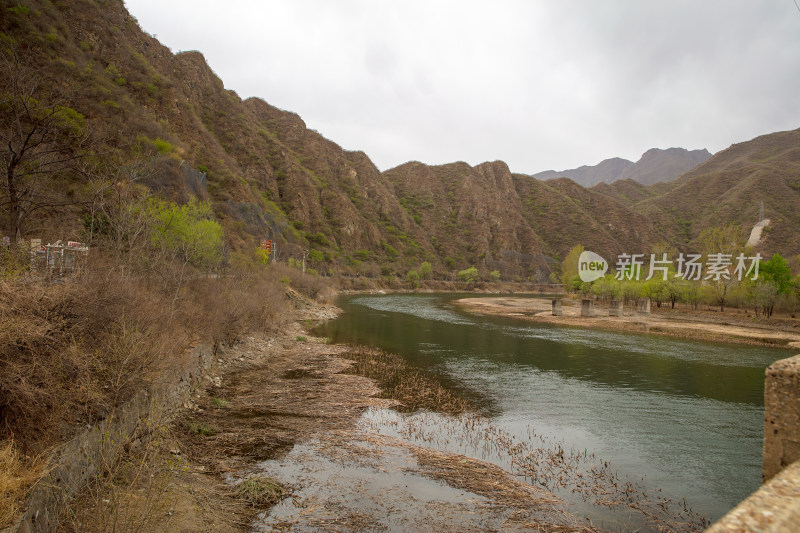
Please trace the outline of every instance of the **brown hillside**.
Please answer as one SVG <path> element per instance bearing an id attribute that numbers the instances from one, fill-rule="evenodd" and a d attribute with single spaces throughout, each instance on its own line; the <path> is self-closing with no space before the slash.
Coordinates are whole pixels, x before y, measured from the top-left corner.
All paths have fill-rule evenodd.
<path id="1" fill-rule="evenodd" d="M 621 253 L 644 253 L 665 238 L 647 218 L 630 209 L 621 203 L 592 189 L 586 189 L 566 178 L 543 182 L 524 175 L 515 175 L 517 190 L 524 203 L 526 219 L 547 242 L 551 250 L 562 258 L 575 244 L 581 244 L 609 259 Z"/>
<path id="2" fill-rule="evenodd" d="M 762 198 L 773 224 L 766 237 L 765 250 L 800 253 L 798 131 L 775 134 L 729 148 L 672 183 L 646 187 L 629 180 L 587 189 L 565 178 L 541 182 L 529 176 L 512 174 L 504 162 L 491 162 L 472 167 L 464 162 L 438 166 L 409 163 L 381 173 L 363 152 L 349 152 L 307 127 L 298 115 L 276 108 L 257 98 L 244 100 L 226 88 L 199 52 L 173 53 L 139 28 L 120 0 L 49 2 L 45 0 L 25 0 L 23 9 L 15 2 L 0 0 L 0 38 L 18 56 L 17 70 L 34 76 L 46 90 L 42 98 L 54 98 L 84 116 L 91 143 L 81 171 L 54 176 L 49 193 L 72 206 L 39 211 L 26 220 L 25 235 L 51 241 L 81 237 L 83 215 L 91 198 L 85 183 L 92 178 L 127 175 L 172 200 L 208 199 L 224 229 L 231 260 L 237 254 L 250 255 L 260 239 L 270 237 L 278 242 L 278 259 L 300 258 L 306 250 L 310 265 L 318 271 L 369 275 L 401 274 L 427 260 L 441 276 L 473 264 L 485 272 L 496 268 L 506 277 L 546 276 L 556 256 L 562 256 L 576 243 L 606 254 L 647 250 L 662 240 L 685 246 L 705 227 L 730 223 L 753 224 Z M 2 78 L 0 88 L 8 93 L 10 78 Z M 0 222 L 6 230 L 8 214 L 0 210 Z"/>
<path id="3" fill-rule="evenodd" d="M 762 136 L 747 142 L 740 143 L 718 153 L 708 161 L 677 180 L 676 186 L 664 194 L 638 203 L 635 207 L 661 224 L 676 242 L 695 239 L 705 227 L 740 223 L 747 232 L 757 222 L 761 200 L 765 207 L 765 216 L 771 220 L 771 228 L 766 233 L 760 251 L 764 254 L 780 253 L 787 256 L 800 253 L 800 129 Z M 681 226 L 688 227 L 688 233 L 682 234 Z"/>

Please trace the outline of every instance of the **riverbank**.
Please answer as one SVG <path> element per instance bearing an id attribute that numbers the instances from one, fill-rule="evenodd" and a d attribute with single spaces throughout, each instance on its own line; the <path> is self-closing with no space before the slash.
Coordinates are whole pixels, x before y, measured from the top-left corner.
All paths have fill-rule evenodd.
<path id="1" fill-rule="evenodd" d="M 198 521 L 192 512 L 204 484 L 224 482 L 228 490 L 207 491 L 201 509 L 230 509 L 227 515 L 206 512 L 207 528 L 248 531 L 295 530 L 333 531 L 348 530 L 428 530 L 432 528 L 450 531 L 523 530 L 535 527 L 545 531 L 597 531 L 589 523 L 565 512 L 563 501 L 542 489 L 519 481 L 499 467 L 476 459 L 424 447 L 370 430 L 358 421 L 366 410 L 441 406 L 447 410 L 459 410 L 465 406 L 417 374 L 396 390 L 378 387 L 375 381 L 406 370 L 396 368 L 400 359 L 367 350 L 329 344 L 308 334 L 303 325 L 297 324 L 278 337 L 249 336 L 227 354 L 230 364 L 208 380 L 208 387 L 197 391 L 171 430 L 176 437 L 172 455 L 184 459 L 196 478 L 174 486 L 169 527 L 178 529 Z M 243 508 L 236 496 L 241 482 L 253 475 L 265 476 L 281 484 L 283 493 L 269 514 L 262 514 L 269 506 Z M 373 375 L 374 380 L 354 373 Z"/>
<path id="2" fill-rule="evenodd" d="M 480 414 L 480 408 L 447 387 L 435 374 L 425 372 L 400 357 L 372 349 L 330 344 L 307 333 L 317 319 L 334 317 L 336 310 L 295 295 L 291 300 L 302 313 L 302 320 L 285 325 L 279 332 L 246 335 L 220 352 L 211 373 L 203 377 L 175 418 L 159 430 L 160 440 L 152 446 L 147 466 L 131 477 L 125 470 L 112 477 L 114 494 L 86 491 L 79 499 L 73 531 L 105 530 L 91 525 L 91 517 L 114 516 L 142 531 L 170 530 L 257 531 L 294 530 L 334 531 L 347 530 L 410 530 L 477 531 L 494 530 L 597 531 L 596 525 L 621 529 L 646 526 L 697 531 L 708 523 L 686 508 L 676 508 L 655 489 L 622 480 L 607 462 L 584 451 L 569 449 L 529 428 L 527 438 L 516 437 Z M 135 464 L 139 443 L 121 463 Z M 264 489 L 253 495 L 252 484 Z"/>
<path id="3" fill-rule="evenodd" d="M 773 320 L 771 325 L 767 320 L 755 323 L 753 319 L 743 315 L 716 313 L 716 315 L 706 311 L 655 309 L 649 317 L 627 309 L 622 317 L 608 317 L 608 310 L 601 305 L 596 306 L 594 317 L 580 317 L 580 300 L 563 299 L 562 316 L 552 316 L 551 299 L 504 297 L 466 298 L 454 301 L 454 305 L 474 313 L 514 318 L 527 321 L 582 328 L 594 328 L 615 331 L 654 334 L 680 338 L 784 348 L 800 348 L 800 321 L 791 319 Z"/>

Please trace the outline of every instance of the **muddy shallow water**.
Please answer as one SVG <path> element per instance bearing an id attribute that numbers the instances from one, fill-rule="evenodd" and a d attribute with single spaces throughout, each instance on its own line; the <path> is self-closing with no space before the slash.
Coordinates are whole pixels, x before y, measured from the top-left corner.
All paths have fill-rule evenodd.
<path id="1" fill-rule="evenodd" d="M 367 344 L 398 353 L 417 366 L 442 375 L 454 389 L 483 401 L 492 424 L 520 442 L 529 442 L 531 431 L 551 443 L 562 442 L 565 449 L 583 451 L 611 464 L 621 479 L 637 482 L 652 494 L 661 489 L 664 499 L 682 503 L 715 520 L 759 486 L 762 441 L 763 371 L 771 362 L 794 354 L 790 351 L 531 324 L 495 317 L 478 317 L 456 309 L 447 302 L 459 295 L 391 295 L 349 297 L 337 303 L 346 312 L 338 319 L 317 327 L 316 333 L 340 342 Z M 513 468 L 498 457 L 483 457 L 509 469 Z M 382 434 L 391 434 L 398 425 L 385 424 Z M 418 423 L 419 427 L 442 425 L 432 420 Z M 458 449 L 459 453 L 475 456 L 480 454 Z M 440 444 L 446 450 L 453 442 Z M 594 516 L 603 521 L 603 512 Z"/>

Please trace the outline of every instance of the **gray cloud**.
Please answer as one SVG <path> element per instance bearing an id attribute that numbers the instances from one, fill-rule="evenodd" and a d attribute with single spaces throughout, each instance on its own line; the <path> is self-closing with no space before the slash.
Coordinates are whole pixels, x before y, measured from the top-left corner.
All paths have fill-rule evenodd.
<path id="1" fill-rule="evenodd" d="M 231 0 L 226 2 L 127 0 L 126 6 L 145 28 L 174 50 L 200 49 L 227 86 L 243 96 L 258 96 L 279 107 L 299 113 L 310 126 L 346 148 L 364 150 L 382 170 L 413 159 L 435 164 L 461 160 L 472 163 L 503 158 L 516 171 L 529 173 L 592 164 L 615 155 L 635 160 L 650 147 L 679 146 L 717 150 L 768 132 L 800 128 L 800 67 L 800 15 L 791 0 L 724 0 L 652 2 L 572 0 L 561 2 L 498 1 L 372 2 L 367 0 L 335 2 L 300 0 L 259 1 Z"/>

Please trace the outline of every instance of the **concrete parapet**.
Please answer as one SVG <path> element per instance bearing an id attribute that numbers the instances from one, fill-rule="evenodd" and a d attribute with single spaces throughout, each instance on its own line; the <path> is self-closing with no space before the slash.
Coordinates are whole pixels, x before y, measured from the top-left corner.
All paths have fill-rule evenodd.
<path id="1" fill-rule="evenodd" d="M 581 310 L 580 315 L 583 317 L 591 317 L 595 315 L 594 306 L 594 300 L 588 299 L 582 299 L 581 304 Z"/>
<path id="2" fill-rule="evenodd" d="M 562 304 L 562 300 L 560 299 L 553 299 L 552 302 L 552 316 L 561 316 L 563 315 Z"/>
<path id="3" fill-rule="evenodd" d="M 765 389 L 764 443 L 763 462 L 763 478 L 765 482 L 760 488 L 708 529 L 709 533 L 757 532 L 768 533 L 794 533 L 800 524 L 800 355 L 772 363 L 766 370 Z"/>
<path id="4" fill-rule="evenodd" d="M 650 306 L 651 302 L 649 298 L 639 298 L 637 305 L 637 313 L 645 315 L 651 315 Z"/>
<path id="5" fill-rule="evenodd" d="M 792 533 L 797 531 L 800 524 L 800 462 L 796 462 L 776 475 L 745 500 L 709 528 L 706 533 L 760 532 L 765 533 Z"/>
<path id="6" fill-rule="evenodd" d="M 800 355 L 775 362 L 766 369 L 764 401 L 765 405 L 763 465 L 763 480 L 767 481 L 787 466 L 800 459 Z"/>
<path id="7" fill-rule="evenodd" d="M 623 302 L 620 300 L 611 300 L 609 308 L 609 316 L 619 317 L 623 316 Z"/>

